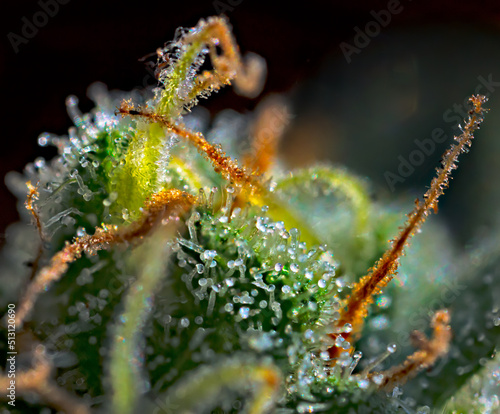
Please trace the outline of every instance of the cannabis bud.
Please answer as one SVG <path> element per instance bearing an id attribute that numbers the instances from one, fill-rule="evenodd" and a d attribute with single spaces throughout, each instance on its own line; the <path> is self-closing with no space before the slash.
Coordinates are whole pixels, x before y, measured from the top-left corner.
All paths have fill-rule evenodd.
<path id="1" fill-rule="evenodd" d="M 20 364 L 14 381 L 19 398 L 11 411 L 26 413 L 44 407 L 67 413 L 115 412 L 188 413 L 365 413 L 429 412 L 428 404 L 466 404 L 450 398 L 461 385 L 458 380 L 448 387 L 440 384 L 450 358 L 486 357 L 492 346 L 478 346 L 468 353 L 452 342 L 454 313 L 445 307 L 433 309 L 427 322 L 432 334 L 415 331 L 410 335 L 416 351 L 387 340 L 379 353 L 367 344 L 381 326 L 402 323 L 406 330 L 405 315 L 389 312 L 401 292 L 390 283 L 397 273 L 406 246 L 438 204 L 460 153 L 467 151 L 486 111 L 484 96 L 472 96 L 470 112 L 454 145 L 444 154 L 442 164 L 424 196 L 415 206 L 387 249 L 386 241 L 400 216 L 371 200 L 364 182 L 345 170 L 325 165 L 289 172 L 276 162 L 279 142 L 290 116 L 284 99 L 275 96 L 264 99 L 253 117 L 222 114 L 209 125 L 206 115 L 195 107 L 199 99 L 231 83 L 239 94 L 256 97 L 263 87 L 265 62 L 254 53 L 241 56 L 226 19 L 216 17 L 201 21 L 192 29 L 178 31 L 173 41 L 157 51 L 157 87 L 151 93 L 139 91 L 128 93 L 108 92 L 103 84 L 95 84 L 88 90 L 97 107 L 89 114 L 80 113 L 76 97 L 68 97 L 67 108 L 74 125 L 67 136 L 40 135 L 39 145 L 55 145 L 59 153 L 51 162 L 40 158 L 27 166 L 23 177 L 11 174 L 8 182 L 23 201 L 33 227 L 20 227 L 11 242 L 16 273 L 24 283 L 8 317 L 13 320 L 4 336 L 17 337 Z M 402 386 L 419 372 L 434 367 L 438 361 L 445 361 L 441 373 L 401 392 Z M 0 379 L 5 390 L 10 380 L 6 372 Z M 33 266 L 19 268 L 28 256 Z M 385 359 L 391 366 L 378 369 Z M 483 336 L 491 339 L 494 327 Z M 375 299 L 378 309 L 369 313 Z"/>

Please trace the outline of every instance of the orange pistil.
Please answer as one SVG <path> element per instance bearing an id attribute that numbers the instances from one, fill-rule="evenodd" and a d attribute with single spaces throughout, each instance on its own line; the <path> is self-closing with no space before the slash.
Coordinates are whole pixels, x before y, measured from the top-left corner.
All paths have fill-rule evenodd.
<path id="1" fill-rule="evenodd" d="M 31 263 L 31 274 L 29 280 L 31 281 L 34 277 L 38 269 L 39 263 L 43 253 L 43 246 L 44 238 L 42 226 L 40 218 L 35 206 L 35 202 L 37 201 L 39 197 L 38 184 L 34 187 L 29 180 L 26 184 L 29 191 L 25 202 L 25 206 L 28 211 L 32 214 L 39 237 L 40 241 L 37 253 L 34 259 Z"/>
<path id="2" fill-rule="evenodd" d="M 59 411 L 76 414 L 90 414 L 90 409 L 82 400 L 71 394 L 63 388 L 56 385 L 50 377 L 54 369 L 44 352 L 44 349 L 40 344 L 34 352 L 34 366 L 29 370 L 16 373 L 15 382 L 16 391 L 22 394 L 28 394 L 32 393 L 36 394 L 50 406 Z M 0 388 L 7 389 L 11 384 L 11 379 L 4 375 L 0 377 Z"/>
<path id="3" fill-rule="evenodd" d="M 429 340 L 421 331 L 415 331 L 412 336 L 415 344 L 419 349 L 411 355 L 401 364 L 382 372 L 369 374 L 369 378 L 382 375 L 383 379 L 378 383 L 380 388 L 390 389 L 395 385 L 402 384 L 415 376 L 421 370 L 431 367 L 435 363 L 437 359 L 447 354 L 452 336 L 451 328 L 449 325 L 450 317 L 447 310 L 439 310 L 434 315 L 432 319 L 431 325 L 433 329 L 433 337 Z"/>
<path id="4" fill-rule="evenodd" d="M 392 242 L 391 248 L 387 251 L 366 276 L 362 277 L 354 286 L 352 293 L 346 300 L 346 304 L 334 328 L 334 332 L 339 332 L 347 324 L 351 324 L 353 330 L 341 334 L 346 341 L 352 342 L 360 332 L 365 318 L 368 312 L 368 307 L 373 301 L 373 296 L 379 293 L 395 275 L 399 265 L 399 259 L 403 254 L 408 242 L 432 211 L 437 212 L 438 199 L 448 186 L 451 172 L 457 168 L 456 163 L 459 154 L 467 151 L 473 138 L 473 134 L 480 126 L 483 120 L 483 115 L 487 110 L 482 107 L 487 100 L 486 96 L 476 95 L 469 99 L 473 106 L 469 112 L 469 116 L 462 130 L 462 134 L 455 138 L 456 144 L 452 145 L 450 149 L 445 152 L 442 162 L 442 168 L 437 168 L 437 175 L 432 181 L 429 190 L 425 193 L 423 201 L 416 200 L 414 209 L 408 216 L 407 220 L 400 233 Z M 334 346 L 328 350 L 331 358 L 336 358 L 339 352 L 338 348 Z M 333 332 L 330 336 L 334 339 L 339 335 Z"/>
<path id="5" fill-rule="evenodd" d="M 128 101 L 123 101 L 117 112 L 122 115 L 139 116 L 146 119 L 160 124 L 167 129 L 177 135 L 185 139 L 196 147 L 212 163 L 214 170 L 222 175 L 227 180 L 243 188 L 248 188 L 253 192 L 261 190 L 261 185 L 255 174 L 250 174 L 244 169 L 238 166 L 238 164 L 225 154 L 220 147 L 210 144 L 200 132 L 194 132 L 184 129 L 180 126 L 174 124 L 162 115 L 136 108 Z"/>
<path id="6" fill-rule="evenodd" d="M 94 235 L 88 235 L 75 239 L 72 244 L 68 243 L 61 251 L 54 255 L 49 264 L 39 272 L 33 281 L 28 287 L 18 307 L 17 315 L 18 328 L 20 328 L 28 314 L 32 310 L 36 298 L 40 292 L 47 289 L 54 282 L 60 279 L 63 274 L 68 270 L 69 264 L 81 257 L 82 253 L 95 254 L 100 250 L 114 244 L 140 240 L 147 235 L 153 226 L 161 220 L 177 216 L 184 211 L 188 210 L 195 202 L 195 197 L 176 189 L 172 189 L 154 194 L 146 201 L 143 215 L 140 219 L 126 227 L 108 226 L 104 225 L 100 228 L 96 228 Z"/>
<path id="7" fill-rule="evenodd" d="M 251 144 L 251 150 L 243 157 L 243 164 L 250 170 L 262 174 L 267 173 L 274 163 L 278 149 L 278 145 L 290 118 L 287 106 L 278 98 L 266 98 L 266 101 L 259 105 L 257 118 L 253 126 L 253 130 Z"/>
<path id="8" fill-rule="evenodd" d="M 37 211 L 35 207 L 35 202 L 39 197 L 38 184 L 34 187 L 29 180 L 26 184 L 29 190 L 25 204 L 26 209 L 31 213 L 34 219 L 36 228 L 37 228 L 40 238 L 43 241 L 42 225 Z"/>
<path id="9" fill-rule="evenodd" d="M 204 91 L 211 91 L 216 90 L 234 80 L 235 86 L 238 92 L 242 95 L 250 97 L 256 96 L 262 87 L 262 81 L 265 69 L 260 59 L 253 55 L 244 64 L 237 45 L 226 19 L 219 17 L 214 17 L 206 21 L 201 21 L 197 28 L 200 29 L 187 34 L 182 40 L 182 43 L 187 44 L 197 42 L 202 42 L 208 45 L 210 56 L 214 69 L 213 71 L 206 71 L 197 77 L 194 97 Z M 217 54 L 216 46 L 219 46 L 223 52 L 222 56 Z"/>

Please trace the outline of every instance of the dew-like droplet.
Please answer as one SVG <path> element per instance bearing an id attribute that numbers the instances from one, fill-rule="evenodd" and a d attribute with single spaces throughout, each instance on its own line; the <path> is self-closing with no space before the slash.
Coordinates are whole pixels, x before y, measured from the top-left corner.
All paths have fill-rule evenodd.
<path id="1" fill-rule="evenodd" d="M 250 309 L 247 307 L 241 307 L 238 312 L 242 319 L 247 319 L 249 317 L 249 313 Z"/>
<path id="2" fill-rule="evenodd" d="M 381 374 L 378 374 L 371 377 L 372 381 L 377 385 L 381 385 L 384 378 L 385 377 Z"/>
<path id="3" fill-rule="evenodd" d="M 393 353 L 395 353 L 397 349 L 397 345 L 394 343 L 387 346 L 387 351 L 392 354 Z"/>
<path id="4" fill-rule="evenodd" d="M 304 333 L 305 340 L 306 339 L 311 339 L 313 337 L 314 333 L 311 329 L 307 329 Z"/>
<path id="5" fill-rule="evenodd" d="M 357 382 L 359 388 L 363 389 L 367 389 L 369 385 L 369 381 L 365 379 L 359 379 Z"/>
<path id="6" fill-rule="evenodd" d="M 49 143 L 50 137 L 48 134 L 41 134 L 38 138 L 38 145 L 42 147 L 44 147 Z"/>

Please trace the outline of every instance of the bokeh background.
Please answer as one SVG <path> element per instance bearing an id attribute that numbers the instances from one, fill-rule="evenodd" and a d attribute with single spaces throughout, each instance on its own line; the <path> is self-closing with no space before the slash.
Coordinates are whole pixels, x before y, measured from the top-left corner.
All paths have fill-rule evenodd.
<path id="1" fill-rule="evenodd" d="M 102 81 L 112 89 L 128 90 L 154 84 L 154 79 L 139 59 L 171 39 L 177 26 L 193 27 L 201 17 L 222 13 L 228 16 L 242 50 L 257 52 L 268 61 L 268 77 L 264 93 L 283 93 L 289 98 L 294 119 L 282 144 L 282 152 L 291 166 L 327 161 L 343 165 L 371 181 L 374 197 L 390 200 L 405 200 L 421 195 L 432 177 L 441 155 L 457 132 L 455 113 L 466 97 L 472 94 L 483 78 L 489 80 L 490 113 L 470 153 L 461 160 L 450 189 L 442 202 L 440 218 L 448 223 L 459 244 L 465 244 L 480 230 L 491 228 L 498 214 L 500 165 L 500 2 L 401 0 L 389 23 L 347 60 L 340 47 L 343 42 L 355 46 L 356 28 L 364 32 L 366 25 L 374 22 L 373 13 L 388 9 L 388 1 L 345 1 L 269 2 L 242 0 L 135 2 L 66 0 L 33 37 L 20 44 L 16 53 L 11 34 L 22 35 L 22 27 L 43 9 L 39 1 L 2 3 L 1 20 L 2 41 L 0 50 L 1 124 L 0 177 L 12 170 L 21 171 L 24 165 L 38 156 L 53 157 L 54 149 L 37 147 L 37 135 L 46 131 L 64 135 L 71 123 L 66 113 L 64 101 L 70 93 L 79 96 L 82 110 L 91 110 L 92 104 L 86 97 L 86 89 L 93 81 Z M 406 159 L 417 148 L 414 139 L 429 139 L 434 128 L 442 128 L 449 138 L 428 155 L 412 174 L 391 188 L 386 179 L 386 172 L 396 173 L 402 158 Z M 240 98 L 229 88 L 202 103 L 214 114 L 228 106 L 242 112 L 251 111 L 259 101 Z M 14 198 L 7 190 L 2 179 L 0 183 L 0 243 L 4 242 L 5 226 L 18 219 Z"/>

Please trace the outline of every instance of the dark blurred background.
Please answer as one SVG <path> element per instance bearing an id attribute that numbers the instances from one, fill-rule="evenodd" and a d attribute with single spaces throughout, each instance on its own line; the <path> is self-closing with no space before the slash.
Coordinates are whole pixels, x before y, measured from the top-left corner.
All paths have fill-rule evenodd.
<path id="1" fill-rule="evenodd" d="M 61 0 L 48 17 L 43 5 L 55 2 L 42 0 L 4 3 L 1 14 L 0 80 L 2 93 L 0 171 L 1 178 L 10 170 L 21 171 L 24 165 L 38 156 L 53 157 L 55 150 L 37 147 L 37 135 L 46 131 L 64 135 L 71 124 L 65 109 L 65 98 L 70 94 L 78 95 L 84 112 L 93 106 L 86 96 L 86 89 L 93 81 L 103 81 L 111 89 L 127 90 L 153 84 L 153 79 L 139 59 L 171 39 L 177 26 L 192 27 L 202 17 L 223 13 L 228 16 L 241 50 L 257 52 L 268 61 L 268 77 L 264 93 L 284 92 L 290 98 L 294 120 L 281 148 L 290 165 L 306 165 L 318 160 L 347 165 L 353 172 L 370 179 L 376 196 L 400 199 L 421 195 L 430 181 L 442 153 L 452 140 L 462 102 L 481 84 L 491 97 L 491 112 L 470 154 L 464 157 L 441 207 L 443 221 L 447 220 L 459 240 L 467 241 L 478 228 L 491 226 L 497 216 L 500 193 L 497 182 L 500 175 L 500 89 L 500 3 L 460 1 L 367 1 L 343 2 L 311 0 L 297 3 L 242 0 L 136 2 Z M 414 140 L 430 139 L 435 128 L 442 128 L 450 139 L 437 145 L 408 176 L 396 181 L 388 172 L 397 175 L 402 159 L 407 160 L 418 147 Z M 203 103 L 213 114 L 228 107 L 244 112 L 252 110 L 259 101 L 240 98 L 228 88 Z M 0 187 L 0 234 L 4 235 L 5 227 L 18 218 L 14 200 L 1 179 Z M 40 26 L 24 37 L 23 27 L 35 21 Z"/>

